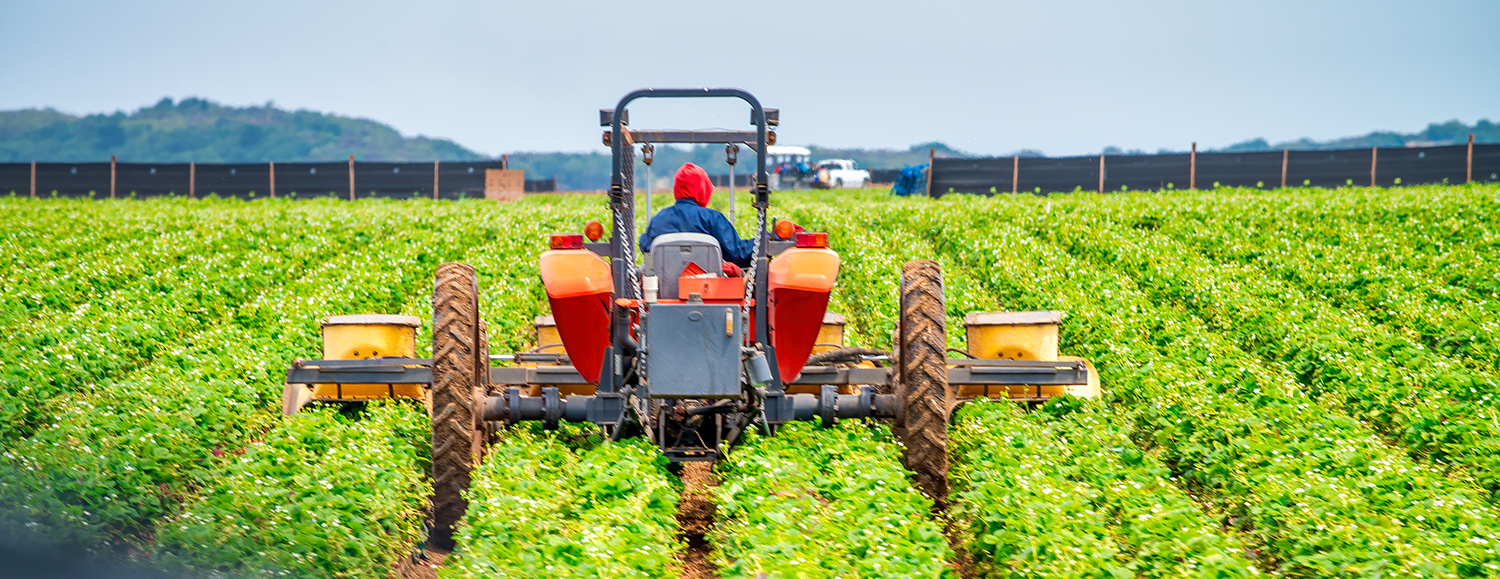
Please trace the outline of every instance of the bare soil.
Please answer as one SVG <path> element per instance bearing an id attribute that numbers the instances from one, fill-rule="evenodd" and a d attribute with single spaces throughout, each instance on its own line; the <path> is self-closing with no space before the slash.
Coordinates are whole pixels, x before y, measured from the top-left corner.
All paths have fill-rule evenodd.
<path id="1" fill-rule="evenodd" d="M 436 568 L 440 566 L 449 552 L 430 549 L 414 553 L 410 556 L 402 559 L 392 575 L 396 579 L 437 579 Z"/>
<path id="2" fill-rule="evenodd" d="M 964 547 L 964 543 L 961 537 L 962 529 L 947 515 L 935 514 L 939 521 L 945 522 L 944 529 L 950 548 L 954 555 L 949 565 L 954 568 L 961 579 L 973 579 L 978 576 L 969 553 Z"/>
<path id="3" fill-rule="evenodd" d="M 679 556 L 683 579 L 717 579 L 716 569 L 710 558 L 712 547 L 706 536 L 714 525 L 716 510 L 711 490 L 717 483 L 714 479 L 710 463 L 696 462 L 684 464 L 681 474 L 684 486 L 678 505 L 679 538 L 688 546 Z"/>

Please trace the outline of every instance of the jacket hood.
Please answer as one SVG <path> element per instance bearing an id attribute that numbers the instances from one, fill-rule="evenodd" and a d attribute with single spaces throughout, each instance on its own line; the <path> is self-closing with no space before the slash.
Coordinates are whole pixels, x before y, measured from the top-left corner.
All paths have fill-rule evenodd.
<path id="1" fill-rule="evenodd" d="M 713 192 L 713 186 L 711 180 L 705 170 L 692 163 L 686 163 L 676 172 L 673 191 L 675 199 L 691 199 L 701 207 L 707 207 Z"/>

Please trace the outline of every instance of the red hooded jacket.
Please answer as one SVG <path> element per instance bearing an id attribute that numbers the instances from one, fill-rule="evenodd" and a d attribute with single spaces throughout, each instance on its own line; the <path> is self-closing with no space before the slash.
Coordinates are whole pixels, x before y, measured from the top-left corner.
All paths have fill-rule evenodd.
<path id="1" fill-rule="evenodd" d="M 707 207 L 712 196 L 713 186 L 710 178 L 704 169 L 692 163 L 685 163 L 675 174 L 674 189 L 674 199 L 692 199 L 701 207 Z"/>
<path id="2" fill-rule="evenodd" d="M 674 190 L 675 204 L 662 209 L 653 216 L 640 239 L 640 247 L 643 252 L 649 251 L 653 242 L 658 236 L 669 233 L 687 232 L 709 234 L 719 241 L 725 262 L 725 272 L 733 276 L 734 265 L 747 266 L 753 261 L 754 240 L 740 238 L 733 226 L 723 214 L 707 207 L 713 192 L 712 183 L 707 173 L 700 167 L 687 162 L 678 170 L 675 177 Z"/>

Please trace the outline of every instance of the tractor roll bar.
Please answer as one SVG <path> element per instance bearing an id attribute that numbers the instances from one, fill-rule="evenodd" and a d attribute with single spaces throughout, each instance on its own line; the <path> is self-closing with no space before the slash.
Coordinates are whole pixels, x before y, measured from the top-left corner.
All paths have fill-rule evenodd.
<path id="1" fill-rule="evenodd" d="M 752 106 L 752 122 L 757 126 L 755 143 L 758 154 L 756 177 L 757 185 L 757 202 L 768 201 L 768 177 L 763 146 L 767 139 L 767 124 L 765 110 L 754 95 L 742 89 L 734 88 L 670 88 L 656 89 L 648 88 L 633 91 L 622 97 L 616 106 L 611 121 L 612 172 L 611 189 L 623 188 L 623 159 L 621 147 L 632 146 L 622 138 L 624 119 L 628 116 L 626 112 L 628 104 L 640 98 L 711 98 L 718 97 L 739 98 Z"/>

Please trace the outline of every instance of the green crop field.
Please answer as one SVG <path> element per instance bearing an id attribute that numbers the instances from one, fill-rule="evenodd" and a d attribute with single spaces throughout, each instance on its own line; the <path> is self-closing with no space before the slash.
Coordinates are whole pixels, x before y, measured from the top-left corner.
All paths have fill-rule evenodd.
<path id="1" fill-rule="evenodd" d="M 903 199 L 875 191 L 774 194 L 771 214 L 828 234 L 844 262 L 829 310 L 846 314 L 848 344 L 890 349 L 902 262 L 930 258 L 943 264 L 950 346 L 963 347 L 963 315 L 975 311 L 1063 309 L 1061 352 L 1091 359 L 1101 374 L 1100 400 L 1059 399 L 1029 412 L 1005 400 L 962 405 L 949 426 L 952 491 L 947 508 L 936 512 L 902 467 L 898 441 L 882 423 L 793 424 L 775 437 L 749 436 L 715 467 L 708 561 L 720 578 L 1006 577 L 1500 577 L 1500 186 L 1197 191 Z M 319 318 L 339 313 L 404 313 L 430 320 L 433 272 L 442 261 L 463 261 L 476 267 L 492 354 L 531 348 L 532 319 L 548 312 L 536 265 L 548 233 L 581 231 L 584 221 L 608 217 L 603 195 L 536 195 L 515 203 L 406 201 L 0 200 L 0 540 L 44 544 L 195 576 L 384 577 L 406 573 L 428 530 L 429 418 L 417 404 L 390 402 L 359 408 L 314 406 L 288 421 L 280 417 L 282 383 L 291 360 L 320 356 Z M 677 520 L 685 485 L 650 443 L 608 442 L 572 425 L 556 432 L 521 426 L 503 434 L 474 473 L 468 511 L 440 577 L 691 577 L 681 562 L 689 547 Z M 738 226 L 748 232 L 754 213 L 741 195 Z M 418 356 L 430 355 L 426 327 L 418 332 Z"/>

